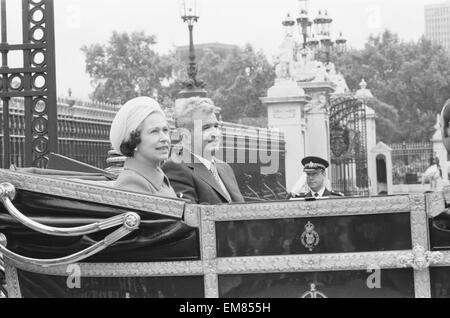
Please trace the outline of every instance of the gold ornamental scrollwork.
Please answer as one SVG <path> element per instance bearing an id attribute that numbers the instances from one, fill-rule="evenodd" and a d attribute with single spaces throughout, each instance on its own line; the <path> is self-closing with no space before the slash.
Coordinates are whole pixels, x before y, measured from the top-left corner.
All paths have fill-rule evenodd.
<path id="1" fill-rule="evenodd" d="M 217 260 L 218 274 L 236 274 L 286 272 L 300 271 L 303 272 L 329 271 L 365 270 L 373 264 L 377 264 L 381 268 L 399 268 L 399 257 L 409 258 L 410 251 L 391 251 L 387 252 L 349 253 L 325 254 L 304 255 L 262 256 L 248 257 L 220 258 Z"/>
<path id="2" fill-rule="evenodd" d="M 16 268 L 12 266 L 6 262 L 5 265 L 5 273 L 7 286 L 6 287 L 8 298 L 22 298 L 19 282 L 18 276 Z"/>
<path id="3" fill-rule="evenodd" d="M 408 255 L 403 255 L 398 258 L 398 263 L 399 267 L 411 267 L 415 270 L 421 271 L 426 269 L 430 267 L 430 265 L 438 264 L 442 262 L 444 258 L 443 254 L 440 252 L 434 252 L 428 251 L 422 246 L 417 244 L 413 249 L 412 253 Z"/>
<path id="4" fill-rule="evenodd" d="M 440 192 L 434 192 L 432 193 L 428 193 L 425 195 L 426 199 L 426 208 L 428 217 L 433 218 L 437 216 L 446 210 L 445 207 L 445 201 L 444 194 Z"/>
<path id="5" fill-rule="evenodd" d="M 181 261 L 179 262 L 156 262 L 134 263 L 77 263 L 81 270 L 83 277 L 155 277 L 178 276 L 200 276 L 204 273 L 202 261 Z M 44 268 L 30 263 L 25 264 L 16 262 L 7 258 L 6 263 L 12 268 L 40 274 L 56 276 L 67 276 L 67 266 L 60 266 L 48 268 Z"/>
<path id="6" fill-rule="evenodd" d="M 315 227 L 314 224 L 309 221 L 308 221 L 306 225 L 305 226 L 305 231 L 301 234 L 300 239 L 301 242 L 303 246 L 311 252 L 316 248 L 320 241 L 320 237 L 319 234 L 315 231 Z"/>
<path id="7" fill-rule="evenodd" d="M 327 199 L 314 202 L 296 201 L 282 202 L 284 203 L 274 202 L 253 204 L 249 203 L 244 205 L 221 205 L 213 206 L 214 212 L 214 221 L 254 220 L 279 219 L 309 217 L 342 216 L 379 214 L 386 213 L 408 213 L 411 209 L 410 201 L 408 195 L 402 195 L 393 197 L 351 198 Z"/>
<path id="8" fill-rule="evenodd" d="M 54 178 L 47 176 L 23 172 L 0 169 L 0 179 L 9 182 L 19 190 L 23 190 L 45 194 L 59 196 L 67 198 L 117 206 L 121 208 L 126 208 L 160 214 L 180 219 L 182 218 L 186 203 L 180 200 L 164 198 L 155 196 L 123 191 L 102 185 L 97 185 L 97 183 L 80 180 L 58 178 Z"/>
<path id="9" fill-rule="evenodd" d="M 200 214 L 200 210 L 199 206 L 195 205 L 188 204 L 185 208 L 184 217 L 184 221 L 186 225 L 197 228 L 200 226 L 200 222 L 199 218 Z"/>

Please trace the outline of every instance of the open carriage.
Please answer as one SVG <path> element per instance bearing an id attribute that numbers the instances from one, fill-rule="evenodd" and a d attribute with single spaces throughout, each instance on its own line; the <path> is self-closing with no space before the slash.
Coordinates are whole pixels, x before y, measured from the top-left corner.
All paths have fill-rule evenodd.
<path id="1" fill-rule="evenodd" d="M 409 195 L 328 199 L 309 201 L 285 201 L 222 205 L 194 205 L 187 202 L 115 190 L 104 175 L 35 169 L 15 170 L 0 170 L 2 206 L 0 212 L 1 252 L 3 256 L 7 297 L 293 297 L 444 297 L 450 294 L 450 239 L 445 203 L 450 197 L 450 192 Z"/>
<path id="2" fill-rule="evenodd" d="M 409 195 L 343 198 L 308 201 L 261 201 L 281 199 L 285 194 L 282 174 L 262 175 L 258 163 L 234 167 L 236 174 L 244 177 L 241 190 L 246 198 L 257 198 L 262 202 L 226 205 L 194 205 L 187 202 L 116 190 L 111 186 L 114 181 L 106 174 L 34 169 L 0 170 L 0 290 L 9 297 L 299 297 L 444 297 L 450 295 L 450 218 L 445 209 L 450 199 L 450 192 Z M 21 166 L 44 163 L 49 152 L 86 139 L 92 149 L 109 148 L 109 142 L 99 142 L 98 134 L 107 135 L 109 128 L 108 118 L 118 110 L 109 104 L 104 110 L 74 105 L 74 99 L 57 106 L 56 85 L 53 0 L 22 0 L 23 24 L 23 43 L 10 45 L 2 38 L 2 53 L 5 62 L 9 51 L 20 51 L 24 57 L 23 68 L 4 67 L 2 75 L 10 80 L 9 85 L 3 82 L 1 119 L 3 123 L 2 148 L 6 167 L 12 162 L 26 161 Z M 233 138 L 225 138 L 224 146 L 237 153 L 258 152 L 261 147 L 280 158 L 280 171 L 284 171 L 285 142 L 258 129 L 246 134 L 235 124 L 226 129 Z M 80 121 L 80 134 L 73 138 L 69 120 Z M 10 149 L 26 149 L 12 161 Z M 14 97 L 24 98 L 22 107 L 14 106 Z M 291 117 L 290 111 L 277 113 L 278 118 Z M 1 29 L 6 31 L 7 19 L 2 15 Z M 46 85 L 37 85 L 37 80 L 43 77 Z M 24 80 L 22 85 L 13 84 L 13 79 Z M 6 1 L 1 1 L 2 12 L 6 11 Z"/>

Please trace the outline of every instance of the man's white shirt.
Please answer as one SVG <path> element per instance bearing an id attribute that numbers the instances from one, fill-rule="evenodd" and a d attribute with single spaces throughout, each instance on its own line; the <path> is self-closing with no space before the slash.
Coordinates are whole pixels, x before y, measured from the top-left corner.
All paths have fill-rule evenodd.
<path id="1" fill-rule="evenodd" d="M 206 167 L 209 172 L 211 169 L 212 161 L 208 160 L 193 153 L 192 152 L 193 156 L 194 156 Z"/>
<path id="2" fill-rule="evenodd" d="M 326 187 L 323 187 L 322 189 L 317 192 L 316 191 L 315 193 L 312 189 L 311 192 L 312 196 L 314 197 L 323 197 L 323 195 L 326 189 Z M 316 193 L 319 195 L 316 196 Z"/>

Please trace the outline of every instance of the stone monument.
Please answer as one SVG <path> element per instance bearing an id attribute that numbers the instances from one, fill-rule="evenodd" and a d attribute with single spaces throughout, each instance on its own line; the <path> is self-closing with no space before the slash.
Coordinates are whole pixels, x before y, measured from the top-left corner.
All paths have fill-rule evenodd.
<path id="1" fill-rule="evenodd" d="M 269 128 L 279 130 L 284 133 L 286 142 L 286 185 L 289 192 L 293 188 L 301 176 L 303 171 L 301 159 L 306 156 L 318 156 L 330 161 L 330 145 L 329 98 L 331 94 L 351 94 L 344 77 L 341 73 L 337 72 L 334 64 L 328 61 L 325 63 L 315 59 L 315 51 L 309 47 L 305 37 L 303 43 L 299 43 L 293 38 L 291 30 L 295 23 L 288 17 L 283 23 L 286 31 L 281 45 L 279 54 L 274 59 L 275 63 L 276 79 L 273 87 L 269 88 L 266 97 L 261 98 L 262 103 L 268 108 L 268 120 Z M 375 112 L 366 106 L 368 137 L 367 155 L 370 168 L 374 169 L 374 164 L 370 149 L 376 146 Z M 366 98 L 370 96 L 366 83 L 362 85 L 356 96 Z M 328 175 L 331 179 L 331 168 Z"/>

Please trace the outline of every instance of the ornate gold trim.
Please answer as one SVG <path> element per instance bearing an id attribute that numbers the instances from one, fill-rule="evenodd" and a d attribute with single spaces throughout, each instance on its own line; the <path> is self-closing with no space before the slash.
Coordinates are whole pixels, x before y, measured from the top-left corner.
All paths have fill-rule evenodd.
<path id="1" fill-rule="evenodd" d="M 193 227 L 198 228 L 200 224 L 200 219 L 199 221 L 200 215 L 200 210 L 198 205 L 187 204 L 185 208 L 184 217 L 184 221 L 186 225 Z"/>
<path id="2" fill-rule="evenodd" d="M 414 278 L 415 294 L 415 298 L 431 298 L 431 283 L 429 271 L 428 269 L 424 270 L 414 270 Z"/>
<path id="3" fill-rule="evenodd" d="M 418 195 L 411 195 L 409 196 L 411 212 L 411 229 L 412 243 L 413 247 L 418 246 L 429 248 L 428 235 L 428 219 L 426 213 L 425 200 L 425 196 L 417 194 Z"/>
<path id="4" fill-rule="evenodd" d="M 432 267 L 450 267 L 450 250 L 448 251 L 440 251 L 438 252 L 442 255 L 442 259 L 439 262 L 433 263 Z"/>
<path id="5" fill-rule="evenodd" d="M 111 277 L 115 276 L 120 277 L 124 277 L 177 276 L 202 276 L 204 272 L 203 267 L 203 262 L 199 261 L 184 261 L 180 262 L 166 262 L 144 263 L 77 263 L 80 268 L 82 277 Z M 31 264 L 24 264 L 15 262 L 8 259 L 7 263 L 9 264 L 10 268 L 17 268 L 22 270 L 40 274 L 55 276 L 67 276 L 67 266 L 60 266 L 48 268 L 45 268 Z"/>
<path id="6" fill-rule="evenodd" d="M 185 202 L 180 200 L 169 199 L 117 190 L 109 188 L 62 179 L 54 178 L 26 173 L 0 169 L 0 180 L 3 182 L 9 182 L 19 189 L 40 193 L 74 199 L 110 205 L 142 211 L 150 212 L 181 219 L 184 211 Z"/>
<path id="7" fill-rule="evenodd" d="M 5 259 L 5 269 L 6 283 L 6 287 L 8 294 L 8 298 L 22 298 L 17 271 L 15 267 L 11 265 L 7 259 Z"/>
<path id="8" fill-rule="evenodd" d="M 202 260 L 205 262 L 215 259 L 217 257 L 216 246 L 216 236 L 215 225 L 214 220 L 216 216 L 216 207 L 209 206 L 205 206 L 200 208 L 201 222 L 200 226 L 201 232 L 201 236 L 200 243 L 202 254 Z"/>
<path id="9" fill-rule="evenodd" d="M 434 192 L 432 193 L 428 193 L 425 195 L 426 201 L 426 208 L 428 217 L 433 218 L 437 216 L 442 213 L 445 209 L 445 203 L 444 194 L 441 192 Z"/>
<path id="10" fill-rule="evenodd" d="M 403 256 L 403 255 L 399 257 L 399 263 L 403 268 L 408 266 L 412 268 L 417 271 L 423 271 L 427 269 L 432 265 L 441 263 L 444 258 L 443 254 L 440 252 L 433 252 L 426 250 L 423 246 L 419 245 L 415 245 L 411 254 Z"/>
<path id="11" fill-rule="evenodd" d="M 251 220 L 275 219 L 305 217 L 342 216 L 395 213 L 410 212 L 410 203 L 407 195 L 402 196 L 388 197 L 352 198 L 328 199 L 309 202 L 304 201 L 271 202 L 265 203 L 224 205 L 214 206 L 214 221 Z M 210 206 L 201 206 L 202 214 L 204 209 L 211 209 Z"/>
<path id="12" fill-rule="evenodd" d="M 439 204 L 435 204 L 438 200 L 436 195 L 429 195 L 418 194 L 409 196 L 411 211 L 411 231 L 413 250 L 409 256 L 400 256 L 399 259 L 400 267 L 412 267 L 414 271 L 415 298 L 431 298 L 431 282 L 429 272 L 429 267 L 431 264 L 438 263 L 443 257 L 443 255 L 437 252 L 429 252 L 428 217 L 428 213 L 437 209 L 439 209 Z M 440 202 L 443 201 L 441 196 Z"/>
<path id="13" fill-rule="evenodd" d="M 367 268 L 375 266 L 382 269 L 391 269 L 407 267 L 402 260 L 412 257 L 412 251 L 391 251 L 389 252 L 346 253 L 338 254 L 295 255 L 289 256 L 274 256 L 252 257 L 228 258 L 221 258 L 217 260 L 217 266 L 218 274 L 266 273 L 285 272 L 307 272 L 357 270 L 366 270 Z"/>
<path id="14" fill-rule="evenodd" d="M 301 255 L 225 258 L 216 258 L 216 244 L 215 222 L 241 220 L 255 220 L 306 217 L 341 216 L 398 213 L 410 213 L 412 242 L 424 246 L 428 246 L 427 221 L 424 196 L 406 196 L 363 198 L 335 199 L 310 202 L 301 201 L 281 202 L 273 202 L 258 204 L 211 206 L 199 206 L 201 236 L 202 256 L 205 268 L 211 268 L 205 275 L 205 296 L 210 297 L 218 297 L 218 275 L 233 274 L 292 272 L 338 271 L 345 270 L 364 270 L 375 265 L 383 269 L 421 266 L 421 254 L 416 250 L 380 252 Z M 429 276 L 427 269 L 415 272 L 415 283 L 417 296 L 425 297 L 430 294 Z M 429 264 L 438 261 L 430 255 Z M 404 260 L 413 260 L 410 263 Z M 213 270 L 216 265 L 216 271 Z"/>
<path id="15" fill-rule="evenodd" d="M 204 206 L 199 208 L 200 222 L 200 236 L 201 258 L 203 262 L 203 266 L 205 273 L 204 279 L 205 293 L 206 298 L 219 298 L 219 291 L 217 269 L 217 264 L 216 235 L 214 219 L 216 208 L 211 206 Z"/>
<path id="16" fill-rule="evenodd" d="M 204 278 L 205 294 L 205 298 L 219 298 L 218 277 L 219 276 L 215 273 L 211 273 L 209 274 L 205 274 Z"/>

